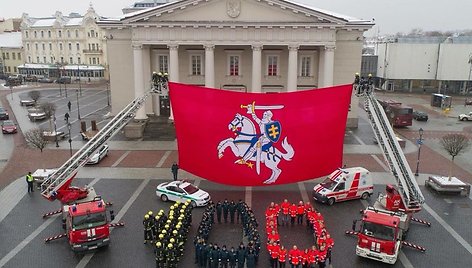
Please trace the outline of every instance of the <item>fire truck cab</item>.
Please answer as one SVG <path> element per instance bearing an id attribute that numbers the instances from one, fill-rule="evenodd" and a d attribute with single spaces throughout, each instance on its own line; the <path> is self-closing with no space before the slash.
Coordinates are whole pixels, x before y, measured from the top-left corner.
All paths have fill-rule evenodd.
<path id="1" fill-rule="evenodd" d="M 78 200 L 73 204 L 63 206 L 63 224 L 66 230 L 66 234 L 68 238 L 72 250 L 77 252 L 91 250 L 108 245 L 110 241 L 109 236 L 110 230 L 109 225 L 110 221 L 114 220 L 114 216 L 113 211 L 110 211 L 110 219 L 108 219 L 107 214 L 106 204 L 101 197 L 96 195 L 94 190 L 91 187 L 88 197 L 81 200 Z"/>
<path id="2" fill-rule="evenodd" d="M 357 221 L 354 221 L 353 226 L 353 231 L 358 231 L 358 242 L 356 248 L 356 255 L 390 264 L 394 264 L 396 261 L 402 245 L 402 241 L 407 229 L 408 223 L 407 214 L 403 213 L 398 213 L 372 207 L 369 207 L 363 211 L 360 229 L 355 230 Z"/>
<path id="3" fill-rule="evenodd" d="M 315 186 L 313 190 L 313 198 L 317 201 L 331 205 L 337 202 L 361 198 L 366 199 L 373 194 L 373 182 L 370 173 L 367 169 L 360 167 L 353 167 L 351 168 L 346 168 L 342 169 L 340 168 L 331 173 L 323 182 Z"/>

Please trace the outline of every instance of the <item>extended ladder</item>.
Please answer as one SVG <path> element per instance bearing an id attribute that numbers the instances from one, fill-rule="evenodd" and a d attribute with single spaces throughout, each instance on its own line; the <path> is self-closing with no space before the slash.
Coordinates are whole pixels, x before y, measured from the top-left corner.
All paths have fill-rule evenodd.
<path id="1" fill-rule="evenodd" d="M 358 96 L 365 96 L 365 109 L 378 142 L 382 150 L 383 154 L 396 181 L 398 187 L 398 191 L 407 210 L 419 210 L 424 202 L 425 201 L 409 165 L 403 153 L 383 108 L 376 99 L 373 94 L 372 85 L 361 85 L 364 83 L 359 83 L 356 88 Z"/>
<path id="2" fill-rule="evenodd" d="M 53 174 L 41 184 L 41 194 L 50 201 L 56 200 L 57 192 L 62 187 L 68 188 L 67 182 L 68 184 L 75 176 L 79 169 L 85 165 L 89 157 L 132 119 L 133 119 L 136 111 L 140 109 L 153 91 L 149 91 L 142 96 L 136 98 L 122 110 L 93 137 Z"/>

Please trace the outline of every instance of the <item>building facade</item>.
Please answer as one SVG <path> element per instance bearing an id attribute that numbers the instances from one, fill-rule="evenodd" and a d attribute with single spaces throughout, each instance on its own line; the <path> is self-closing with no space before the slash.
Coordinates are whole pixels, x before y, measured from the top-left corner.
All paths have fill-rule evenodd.
<path id="1" fill-rule="evenodd" d="M 168 73 L 171 81 L 223 89 L 250 92 L 286 92 L 353 82 L 353 74 L 360 71 L 363 32 L 371 28 L 373 24 L 369 21 L 360 20 L 327 12 L 286 0 L 208 0 L 204 1 L 182 0 L 123 15 L 121 19 L 100 21 L 99 25 L 107 31 L 111 81 L 112 103 L 112 113 L 116 114 L 136 96 L 142 96 L 150 87 L 152 71 Z M 164 98 L 155 96 L 136 115 L 136 119 L 144 119 L 149 114 L 161 115 L 169 113 Z M 357 105 L 353 104 L 348 121 L 348 126 L 357 126 Z"/>
<path id="2" fill-rule="evenodd" d="M 170 2 L 177 1 L 175 0 L 143 0 L 141 1 L 135 2 L 134 4 L 128 7 L 123 8 L 122 10 L 123 14 L 125 14 L 150 8 L 169 3 Z"/>
<path id="3" fill-rule="evenodd" d="M 400 38 L 392 42 L 382 43 L 378 44 L 378 60 L 377 75 L 380 79 L 379 87 L 388 90 L 399 90 L 425 92 L 433 92 L 449 94 L 467 94 L 472 91 L 472 84 L 471 80 L 472 70 L 472 36 L 456 37 L 443 38 L 433 37 Z"/>
<path id="4" fill-rule="evenodd" d="M 31 17 L 27 14 L 23 14 L 21 28 L 26 64 L 19 67 L 22 74 L 32 74 L 57 77 L 62 75 L 72 76 L 78 78 L 79 72 L 81 79 L 96 80 L 106 79 L 106 70 L 108 65 L 106 51 L 106 39 L 103 30 L 98 27 L 96 23 L 100 18 L 91 5 L 84 16 L 72 12 L 69 16 L 64 16 L 61 12 L 57 11 L 54 17 L 42 18 L 35 18 Z M 90 72 L 89 69 L 100 70 L 100 72 Z M 76 71 L 67 71 L 71 69 Z"/>
<path id="5" fill-rule="evenodd" d="M 0 33 L 7 32 L 15 32 L 20 31 L 21 18 L 14 18 L 4 19 L 0 18 Z"/>
<path id="6" fill-rule="evenodd" d="M 0 33 L 0 56 L 1 54 L 0 63 L 0 74 L 9 75 L 18 74 L 18 66 L 24 64 L 24 58 L 22 42 L 21 37 L 21 32 L 8 32 L 4 33 Z"/>

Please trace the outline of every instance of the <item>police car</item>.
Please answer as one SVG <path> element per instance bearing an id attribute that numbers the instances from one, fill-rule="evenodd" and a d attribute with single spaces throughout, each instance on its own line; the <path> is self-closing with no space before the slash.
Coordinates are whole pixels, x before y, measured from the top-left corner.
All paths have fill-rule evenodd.
<path id="1" fill-rule="evenodd" d="M 91 165 L 99 163 L 101 160 L 102 159 L 108 155 L 109 146 L 107 145 L 103 145 L 95 154 L 90 157 L 86 164 L 89 165 Z"/>
<path id="2" fill-rule="evenodd" d="M 176 180 L 178 181 L 166 182 L 162 183 L 157 186 L 156 190 L 156 194 L 161 200 L 165 202 L 169 200 L 172 201 L 177 201 L 184 202 L 190 200 L 193 207 L 198 207 L 207 205 L 210 200 L 210 195 L 206 192 L 186 181 Z"/>

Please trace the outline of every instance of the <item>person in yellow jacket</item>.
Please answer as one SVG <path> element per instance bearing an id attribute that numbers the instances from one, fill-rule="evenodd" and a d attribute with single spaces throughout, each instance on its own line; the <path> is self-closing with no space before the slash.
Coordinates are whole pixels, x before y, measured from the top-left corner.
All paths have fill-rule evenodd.
<path id="1" fill-rule="evenodd" d="M 34 179 L 31 173 L 32 172 L 28 172 L 28 174 L 26 176 L 26 181 L 28 185 L 28 193 L 30 192 L 34 192 L 34 186 L 33 188 L 34 180 Z"/>

